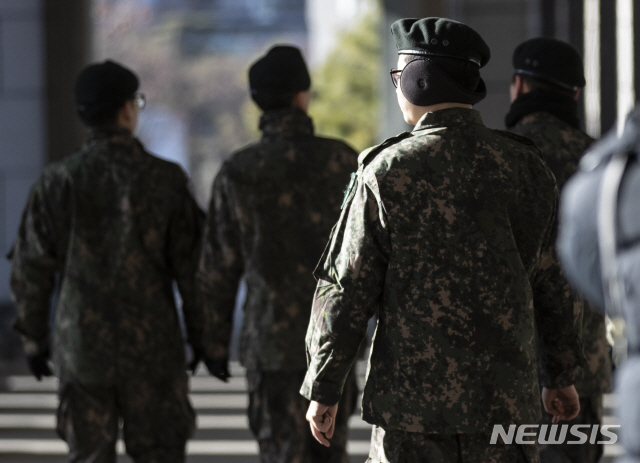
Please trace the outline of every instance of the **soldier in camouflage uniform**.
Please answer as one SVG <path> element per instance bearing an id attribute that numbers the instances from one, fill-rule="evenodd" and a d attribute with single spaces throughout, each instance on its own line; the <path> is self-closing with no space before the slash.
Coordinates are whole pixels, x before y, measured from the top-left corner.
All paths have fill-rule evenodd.
<path id="1" fill-rule="evenodd" d="M 594 140 L 580 130 L 577 101 L 580 91 L 585 85 L 581 56 L 570 44 L 551 38 L 535 38 L 524 42 L 517 47 L 513 56 L 514 75 L 510 89 L 512 106 L 505 120 L 507 128 L 513 132 L 529 138 L 535 142 L 555 177 L 559 188 L 563 187 L 567 179 L 576 171 L 579 159 Z M 606 337 L 605 318 L 592 306 L 586 303 L 582 326 L 582 339 L 588 364 L 583 379 L 575 385 L 580 397 L 580 413 L 570 424 L 601 425 L 603 413 L 603 394 L 609 391 L 611 384 L 611 364 Z M 603 444 L 588 443 L 582 444 L 545 445 L 540 448 L 541 462 L 559 462 L 592 463 L 599 461 L 603 453 Z M 551 418 L 547 415 L 542 422 L 548 424 Z"/>
<path id="2" fill-rule="evenodd" d="M 189 401 L 184 343 L 173 291 L 174 280 L 180 292 L 188 340 L 197 351 L 202 351 L 203 312 L 195 303 L 195 271 L 204 216 L 190 192 L 187 176 L 179 166 L 150 155 L 133 135 L 140 111 L 144 106 L 144 95 L 137 93 L 138 79 L 131 71 L 111 61 L 89 66 L 79 74 L 75 88 L 79 116 L 88 128 L 88 137 L 80 150 L 63 160 L 47 166 L 31 191 L 12 252 L 11 292 L 19 314 L 14 327 L 22 334 L 30 367 L 38 379 L 51 373 L 47 362 L 51 348 L 57 376 L 60 380 L 56 431 L 69 444 L 69 462 L 115 463 L 119 422 L 122 418 L 126 451 L 136 462 L 180 462 L 185 460 L 185 443 L 195 430 L 195 413 Z M 57 291 L 54 328 L 49 328 L 50 301 Z"/>
<path id="3" fill-rule="evenodd" d="M 364 420 L 374 425 L 369 462 L 538 462 L 535 445 L 489 444 L 494 425 L 538 423 L 540 416 L 536 342 L 540 342 L 544 401 L 555 420 L 572 418 L 578 413 L 578 397 L 573 384 L 579 379 L 584 362 L 574 310 L 581 310 L 561 276 L 554 254 L 555 220 L 557 193 L 554 178 L 532 143 L 522 137 L 485 128 L 478 112 L 471 108 L 487 94 L 478 69 L 489 60 L 489 48 L 477 33 L 463 24 L 442 18 L 400 19 L 390 27 L 399 52 L 398 69 L 391 72 L 405 121 L 416 125 L 412 132 L 400 134 L 360 154 L 357 177 L 349 189 L 342 212 L 315 273 L 318 283 L 306 339 L 309 367 L 301 393 L 312 401 L 307 416 L 315 436 L 323 443 L 334 434 L 333 423 L 344 380 L 367 329 L 367 320 L 376 312 L 378 316 L 362 405 Z"/>
<path id="4" fill-rule="evenodd" d="M 250 402 L 248 414 L 251 430 L 259 442 L 261 462 L 346 462 L 347 420 L 354 410 L 357 395 L 357 386 L 353 372 L 348 378 L 343 403 L 345 410 L 337 420 L 342 433 L 334 439 L 331 449 L 323 448 L 313 438 L 304 417 L 309 402 L 297 394 L 307 369 L 304 342 L 315 284 L 312 273 L 333 224 L 338 219 L 343 190 L 357 166 L 357 153 L 342 142 L 314 136 L 312 121 L 306 113 L 310 95 L 310 78 L 300 50 L 289 46 L 276 46 L 251 66 L 249 76 L 252 98 L 264 112 L 260 120 L 261 140 L 232 154 L 224 164 L 214 181 L 199 272 L 205 306 L 210 317 L 210 337 L 216 349 L 208 354 L 225 372 L 232 329 L 232 317 L 238 284 L 243 277 L 247 287 L 240 347 L 240 361 L 246 367 Z"/>

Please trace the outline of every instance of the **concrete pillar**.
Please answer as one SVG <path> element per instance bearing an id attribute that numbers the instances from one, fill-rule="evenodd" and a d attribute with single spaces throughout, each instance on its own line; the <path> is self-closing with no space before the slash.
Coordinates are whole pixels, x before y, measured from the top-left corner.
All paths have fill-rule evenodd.
<path id="1" fill-rule="evenodd" d="M 633 19 L 634 41 L 633 45 L 634 49 L 634 76 L 635 88 L 636 102 L 640 96 L 640 0 L 633 0 Z"/>
<path id="2" fill-rule="evenodd" d="M 0 154 L 0 242 L 0 379 L 14 359 L 22 354 L 17 335 L 10 329 L 15 312 L 10 302 L 9 284 L 10 264 L 4 257 L 8 252 L 17 231 L 22 208 L 25 203 L 30 186 L 37 177 L 46 157 L 45 115 L 46 92 L 44 56 L 43 7 L 39 0 L 0 0 Z"/>
<path id="3" fill-rule="evenodd" d="M 0 256 L 6 255 L 16 234 L 21 213 L 31 184 L 37 177 L 46 157 L 45 115 L 46 107 L 45 58 L 44 49 L 44 18 L 42 4 L 37 0 L 0 0 L 0 151 L 2 155 L 0 159 Z M 9 262 L 0 257 L 0 304 L 9 303 Z"/>
<path id="4" fill-rule="evenodd" d="M 90 14 L 91 0 L 44 0 L 46 47 L 46 70 L 47 102 L 46 121 L 48 137 L 47 150 L 47 161 L 58 160 L 71 153 L 81 145 L 85 131 L 76 114 L 74 103 L 73 84 L 78 73 L 89 62 L 91 49 Z"/>
<path id="5" fill-rule="evenodd" d="M 617 118 L 617 68 L 616 35 L 616 10 L 615 1 L 602 1 L 600 4 L 600 29 L 601 33 L 600 40 L 600 60 L 601 66 L 600 79 L 601 89 L 600 93 L 601 121 L 601 134 L 605 134 L 615 123 Z"/>

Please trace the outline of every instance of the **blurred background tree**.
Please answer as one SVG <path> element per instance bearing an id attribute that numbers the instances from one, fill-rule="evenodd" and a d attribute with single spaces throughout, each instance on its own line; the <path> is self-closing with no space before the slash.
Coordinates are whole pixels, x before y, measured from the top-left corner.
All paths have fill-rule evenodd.
<path id="1" fill-rule="evenodd" d="M 334 30 L 347 32 L 333 35 L 326 30 L 327 23 L 321 22 L 315 38 L 334 39 L 320 58 L 308 55 L 312 35 L 304 18 L 311 0 L 245 0 L 241 2 L 204 0 L 93 0 L 94 60 L 114 59 L 129 67 L 139 75 L 148 104 L 140 119 L 137 135 L 151 152 L 179 163 L 185 167 L 192 179 L 196 196 L 202 206 L 206 208 L 212 182 L 224 160 L 234 151 L 259 138 L 260 112 L 250 98 L 247 79 L 248 66 L 274 44 L 285 43 L 299 46 L 310 64 L 315 99 L 310 109 L 318 134 L 343 139 L 359 151 L 375 143 L 378 130 L 378 65 L 380 58 L 380 9 L 377 0 L 341 0 L 336 10 L 328 9 L 323 0 L 314 0 L 316 6 L 325 16 L 324 21 L 334 21 L 350 11 L 349 20 Z"/>
<path id="2" fill-rule="evenodd" d="M 378 137 L 380 101 L 379 88 L 380 78 L 379 74 L 381 55 L 380 21 L 381 15 L 380 9 L 376 4 L 353 29 L 342 34 L 336 47 L 324 64 L 312 72 L 312 87 L 315 95 L 310 107 L 310 114 L 313 118 L 317 134 L 343 139 L 358 151 L 378 143 Z"/>

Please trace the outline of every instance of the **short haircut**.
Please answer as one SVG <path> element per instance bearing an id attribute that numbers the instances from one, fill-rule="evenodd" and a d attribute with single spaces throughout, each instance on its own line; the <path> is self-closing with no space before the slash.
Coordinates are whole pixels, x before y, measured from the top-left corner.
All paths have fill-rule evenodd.
<path id="1" fill-rule="evenodd" d="M 423 59 L 436 65 L 444 71 L 447 75 L 464 89 L 469 92 L 475 92 L 480 82 L 480 69 L 478 65 L 471 61 L 459 58 L 436 56 L 413 55 L 409 54 L 401 54 L 400 56 L 404 64 L 416 59 Z"/>
<path id="2" fill-rule="evenodd" d="M 539 89 L 551 91 L 556 92 L 572 98 L 575 94 L 575 90 L 563 87 L 546 80 L 522 74 L 515 72 L 512 78 L 512 83 L 515 82 L 516 75 L 519 75 L 526 84 L 531 91 Z"/>
<path id="3" fill-rule="evenodd" d="M 265 91 L 257 91 L 252 93 L 252 98 L 262 111 L 267 111 L 291 108 L 293 104 L 293 100 L 297 92 L 291 92 L 277 93 Z"/>

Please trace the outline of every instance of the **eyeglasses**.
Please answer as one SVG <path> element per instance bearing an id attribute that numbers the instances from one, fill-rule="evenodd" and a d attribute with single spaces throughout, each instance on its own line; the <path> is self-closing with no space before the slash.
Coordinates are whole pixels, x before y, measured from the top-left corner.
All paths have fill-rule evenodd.
<path id="1" fill-rule="evenodd" d="M 146 98 L 144 94 L 139 92 L 134 94 L 133 100 L 135 104 L 139 109 L 139 110 L 143 110 L 145 108 L 146 104 Z"/>
<path id="2" fill-rule="evenodd" d="M 395 88 L 398 88 L 402 72 L 402 70 L 395 69 L 391 69 L 390 72 L 390 76 L 393 84 Z"/>

